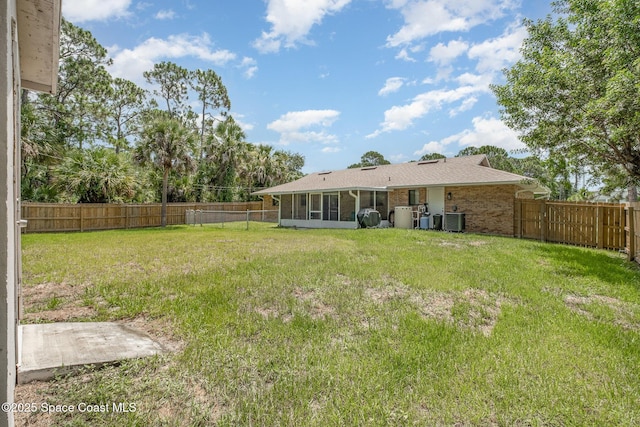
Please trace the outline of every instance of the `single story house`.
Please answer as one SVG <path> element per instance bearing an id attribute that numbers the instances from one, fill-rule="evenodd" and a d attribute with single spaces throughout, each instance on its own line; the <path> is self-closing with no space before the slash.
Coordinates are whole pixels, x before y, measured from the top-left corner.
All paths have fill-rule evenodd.
<path id="1" fill-rule="evenodd" d="M 370 208 L 380 212 L 382 226 L 399 226 L 410 229 L 419 225 L 420 212 L 426 208 L 431 216 L 430 229 L 437 223 L 435 216 L 440 215 L 445 230 L 451 213 L 464 214 L 464 231 L 505 235 L 514 235 L 515 198 L 532 198 L 548 194 L 548 190 L 530 178 L 492 168 L 485 154 L 470 156 L 319 172 L 307 175 L 295 181 L 252 193 L 263 197 L 265 210 L 277 205 L 279 212 L 278 221 L 280 226 L 311 228 L 358 228 L 357 214 L 361 209 Z M 404 220 L 409 209 L 412 218 L 408 222 Z"/>

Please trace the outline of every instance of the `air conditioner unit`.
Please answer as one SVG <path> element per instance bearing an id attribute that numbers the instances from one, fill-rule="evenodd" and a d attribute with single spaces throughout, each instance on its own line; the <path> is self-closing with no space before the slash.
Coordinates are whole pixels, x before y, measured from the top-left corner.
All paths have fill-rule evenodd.
<path id="1" fill-rule="evenodd" d="M 461 232 L 465 230 L 465 213 L 445 213 L 445 230 L 453 232 Z"/>

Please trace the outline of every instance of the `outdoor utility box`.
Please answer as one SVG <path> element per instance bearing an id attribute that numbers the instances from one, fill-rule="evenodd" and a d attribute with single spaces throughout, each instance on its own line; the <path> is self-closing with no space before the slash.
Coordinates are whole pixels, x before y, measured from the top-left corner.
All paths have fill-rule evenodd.
<path id="1" fill-rule="evenodd" d="M 410 206 L 397 206 L 394 211 L 394 227 L 398 228 L 407 229 L 413 229 L 413 208 Z"/>
<path id="2" fill-rule="evenodd" d="M 442 215 L 440 214 L 434 214 L 433 217 L 433 229 L 438 230 L 442 230 Z"/>
<path id="3" fill-rule="evenodd" d="M 455 213 L 445 213 L 445 229 L 448 231 L 457 232 L 461 232 L 465 230 L 465 214 L 463 213 L 453 212 Z"/>

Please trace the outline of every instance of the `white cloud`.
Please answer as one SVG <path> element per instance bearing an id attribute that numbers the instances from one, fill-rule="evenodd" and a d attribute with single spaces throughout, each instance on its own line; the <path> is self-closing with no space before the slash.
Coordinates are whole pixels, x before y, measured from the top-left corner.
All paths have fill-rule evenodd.
<path id="1" fill-rule="evenodd" d="M 475 26 L 502 17 L 505 11 L 513 7 L 515 2 L 510 0 L 387 0 L 387 8 L 399 10 L 404 19 L 404 25 L 394 34 L 387 37 L 387 46 L 394 47 L 409 44 L 435 34 L 448 31 L 467 31 Z"/>
<path id="2" fill-rule="evenodd" d="M 436 153 L 443 154 L 447 148 L 447 144 L 437 141 L 432 141 L 428 143 L 423 145 L 421 149 L 414 152 L 414 155 L 418 156 L 422 156 L 426 154 Z"/>
<path id="3" fill-rule="evenodd" d="M 403 60 L 409 62 L 416 62 L 416 60 L 412 57 L 409 54 L 407 50 L 407 49 L 404 48 L 400 50 L 400 52 L 396 55 L 395 59 L 398 59 Z"/>
<path id="4" fill-rule="evenodd" d="M 170 20 L 175 18 L 176 17 L 176 13 L 172 10 L 161 10 L 156 13 L 155 18 L 159 20 Z"/>
<path id="5" fill-rule="evenodd" d="M 510 25 L 501 36 L 478 43 L 471 46 L 466 42 L 458 40 L 451 41 L 446 44 L 440 43 L 430 50 L 429 60 L 439 64 L 439 68 L 435 78 L 424 79 L 422 83 L 431 84 L 444 80 L 457 83 L 459 87 L 452 89 L 437 89 L 417 95 L 408 104 L 393 106 L 384 112 L 384 121 L 380 124 L 380 128 L 366 137 L 372 138 L 386 132 L 404 130 L 413 125 L 416 120 L 421 118 L 433 111 L 451 105 L 448 111 L 450 118 L 470 109 L 478 102 L 478 95 L 490 93 L 490 85 L 498 75 L 500 70 L 518 60 L 520 56 L 519 49 L 527 34 L 526 29 L 519 25 Z M 450 76 L 455 71 L 450 62 L 466 52 L 469 59 L 476 61 L 476 73 L 467 72 L 455 77 Z M 407 0 L 406 5 L 414 4 L 415 0 Z M 469 135 L 476 135 L 480 133 L 475 131 Z M 397 4 L 402 4 L 401 0 L 397 0 Z M 487 0 L 479 3 L 491 3 Z M 467 140 L 473 136 L 466 136 Z M 441 0 L 428 0 L 432 2 Z"/>
<path id="6" fill-rule="evenodd" d="M 303 2 L 298 0 L 268 0 L 266 20 L 271 24 L 271 32 L 262 32 L 261 37 L 254 41 L 253 46 L 262 53 L 275 53 L 283 46 L 287 48 L 294 47 L 298 43 L 309 43 L 307 36 L 313 26 L 320 23 L 325 16 L 338 12 L 351 2 L 351 0 L 308 0 Z"/>
<path id="7" fill-rule="evenodd" d="M 266 128 L 279 132 L 285 132 L 292 131 L 311 126 L 318 125 L 325 127 L 329 126 L 336 120 L 340 113 L 335 110 L 308 110 L 304 111 L 289 112 L 280 117 L 279 119 L 269 124 Z"/>
<path id="8" fill-rule="evenodd" d="M 499 119 L 491 117 L 487 118 L 479 117 L 475 117 L 472 121 L 474 127 L 473 131 L 463 131 L 459 141 L 460 145 L 465 146 L 472 146 L 479 147 L 483 145 L 491 145 L 499 147 L 509 151 L 511 150 L 525 148 L 525 146 L 518 138 L 517 133 L 508 127 Z"/>
<path id="9" fill-rule="evenodd" d="M 231 115 L 236 123 L 237 124 L 241 127 L 243 131 L 249 131 L 253 130 L 255 126 L 253 124 L 249 123 L 243 121 L 244 115 L 237 113 L 233 113 L 229 114 Z"/>
<path id="10" fill-rule="evenodd" d="M 111 0 L 107 1 L 101 0 L 64 0 L 62 3 L 62 12 L 64 17 L 71 22 L 76 24 L 88 21 L 103 21 L 114 18 L 121 18 L 130 15 L 129 9 L 132 0 Z"/>
<path id="11" fill-rule="evenodd" d="M 385 119 L 381 124 L 380 129 L 367 136 L 367 138 L 373 138 L 385 132 L 404 130 L 412 125 L 414 121 L 428 114 L 430 111 L 442 108 L 443 104 L 449 104 L 470 98 L 485 89 L 472 86 L 462 86 L 455 89 L 440 89 L 431 91 L 417 95 L 410 103 L 399 106 L 394 106 L 384 112 Z"/>
<path id="12" fill-rule="evenodd" d="M 171 59 L 192 56 L 219 66 L 225 65 L 236 58 L 235 54 L 227 50 L 221 49 L 214 50 L 209 36 L 206 33 L 200 36 L 194 36 L 186 34 L 172 35 L 166 39 L 150 38 L 132 49 L 125 49 L 121 50 L 116 47 L 109 48 L 114 61 L 110 69 L 112 75 L 129 79 L 142 84 L 142 73 L 152 69 L 155 62 L 161 59 Z"/>
<path id="13" fill-rule="evenodd" d="M 453 79 L 462 86 L 473 86 L 479 88 L 483 88 L 488 89 L 489 85 L 492 83 L 494 75 L 493 73 L 481 74 L 464 73 Z"/>
<path id="14" fill-rule="evenodd" d="M 257 62 L 255 59 L 248 57 L 243 57 L 243 58 L 239 67 L 244 69 L 243 76 L 244 74 L 245 78 L 249 79 L 253 78 L 255 74 L 258 70 Z"/>
<path id="15" fill-rule="evenodd" d="M 483 73 L 490 72 L 497 72 L 509 65 L 516 62 L 521 57 L 519 49 L 527 35 L 527 31 L 525 27 L 519 25 L 517 26 L 511 26 L 499 37 L 482 42 L 471 47 L 468 52 L 468 58 L 478 60 L 476 71 Z"/>
<path id="16" fill-rule="evenodd" d="M 447 45 L 440 43 L 430 49 L 429 57 L 429 61 L 434 62 L 441 66 L 448 65 L 455 59 L 467 51 L 469 47 L 468 43 L 460 40 L 452 40 Z"/>
<path id="17" fill-rule="evenodd" d="M 388 160 L 392 163 L 400 163 L 408 160 L 409 158 L 404 154 L 394 154 L 388 156 Z"/>
<path id="18" fill-rule="evenodd" d="M 463 100 L 463 101 L 458 107 L 454 108 L 449 111 L 449 117 L 453 117 L 462 112 L 470 110 L 477 102 L 478 100 L 477 98 L 472 96 Z"/>
<path id="19" fill-rule="evenodd" d="M 525 148 L 525 146 L 518 138 L 517 133 L 506 126 L 501 120 L 491 117 L 475 117 L 472 121 L 473 129 L 466 129 L 459 133 L 449 136 L 438 141 L 431 141 L 413 154 L 418 155 L 422 155 L 435 152 L 444 153 L 448 150 L 450 145 L 457 144 L 457 151 L 464 147 L 472 146 L 479 147 L 485 145 L 490 145 L 502 148 L 508 151 L 512 150 Z"/>
<path id="20" fill-rule="evenodd" d="M 397 92 L 404 84 L 405 79 L 401 77 L 394 77 L 386 79 L 385 86 L 377 93 L 381 96 L 385 96 L 391 93 Z"/>
<path id="21" fill-rule="evenodd" d="M 338 138 L 335 135 L 327 134 L 324 130 L 318 131 L 308 129 L 313 128 L 329 128 L 341 113 L 335 110 L 306 110 L 304 111 L 289 112 L 283 115 L 278 119 L 268 124 L 266 128 L 280 133 L 280 143 L 285 145 L 294 142 L 307 142 L 336 143 Z"/>
<path id="22" fill-rule="evenodd" d="M 338 147 L 325 147 L 320 151 L 323 153 L 336 153 L 342 151 L 342 149 Z"/>

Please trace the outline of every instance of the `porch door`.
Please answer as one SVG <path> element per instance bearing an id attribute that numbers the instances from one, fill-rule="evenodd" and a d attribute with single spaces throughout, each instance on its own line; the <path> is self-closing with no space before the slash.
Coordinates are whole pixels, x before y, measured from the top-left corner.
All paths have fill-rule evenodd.
<path id="1" fill-rule="evenodd" d="M 428 208 L 431 215 L 438 214 L 444 215 L 445 200 L 444 197 L 444 187 L 427 187 L 427 198 Z"/>
<path id="2" fill-rule="evenodd" d="M 338 204 L 338 199 L 339 201 L 338 193 L 324 193 L 323 196 L 323 220 L 328 221 L 338 221 L 338 211 L 339 213 Z"/>
<path id="3" fill-rule="evenodd" d="M 320 193 L 311 193 L 309 196 L 309 220 L 320 220 L 322 212 L 322 198 Z"/>

